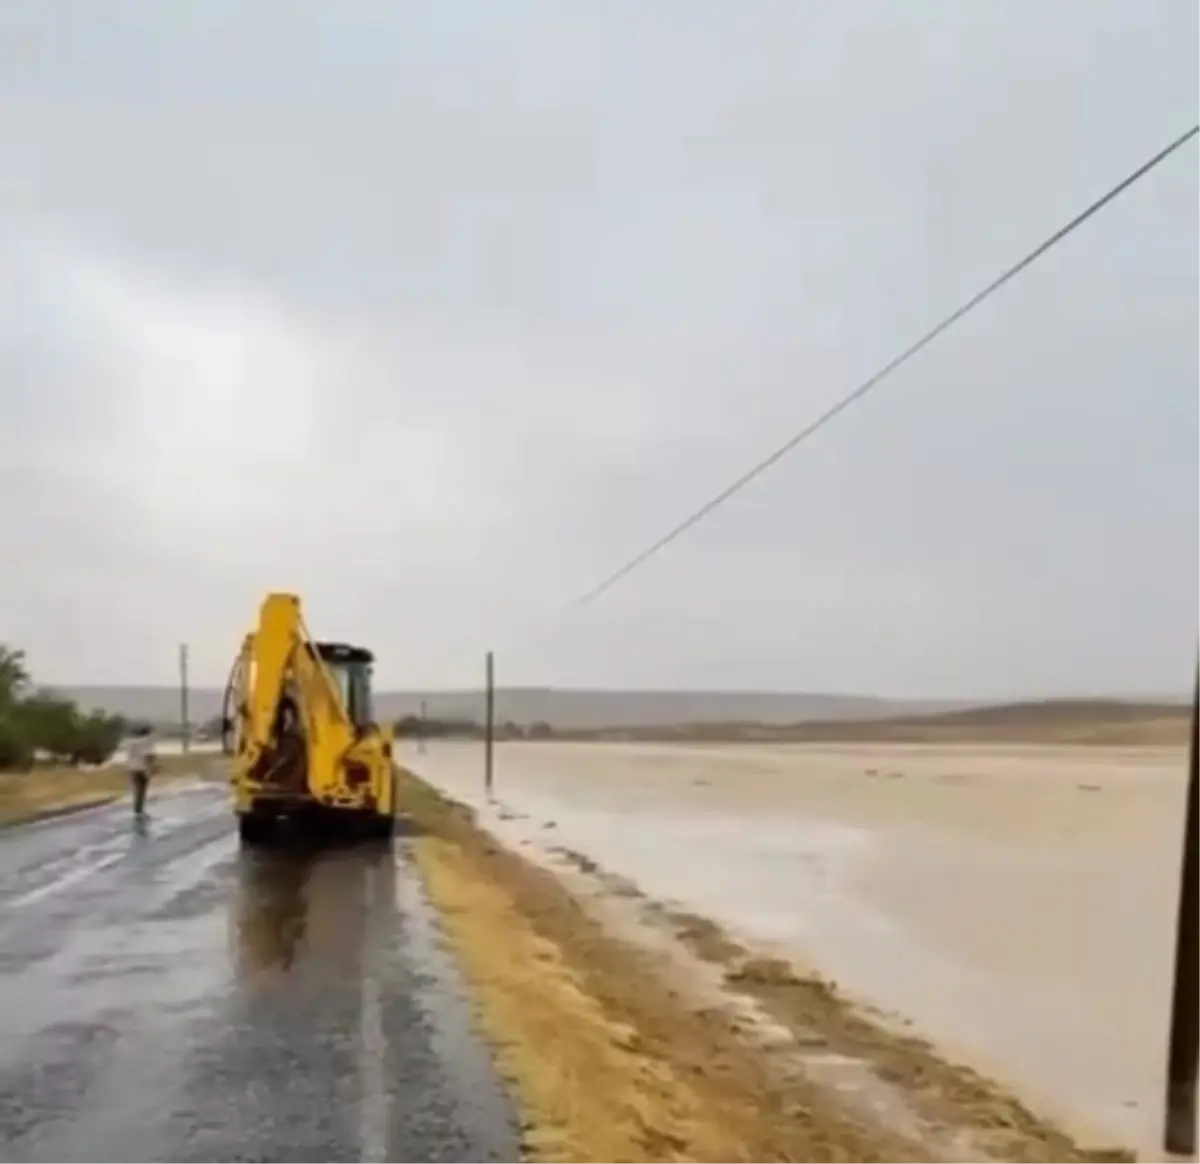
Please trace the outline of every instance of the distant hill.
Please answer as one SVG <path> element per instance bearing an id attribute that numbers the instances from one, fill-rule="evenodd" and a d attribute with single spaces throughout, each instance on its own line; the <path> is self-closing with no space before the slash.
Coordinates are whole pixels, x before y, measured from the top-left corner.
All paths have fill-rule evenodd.
<path id="1" fill-rule="evenodd" d="M 918 717 L 925 726 L 964 727 L 1021 724 L 1052 723 L 1058 725 L 1130 722 L 1143 722 L 1150 719 L 1186 717 L 1188 706 L 1181 701 L 1135 701 L 1111 699 L 1057 699 L 976 706 Z M 914 722 L 906 719 L 893 720 L 893 726 Z"/>
<path id="2" fill-rule="evenodd" d="M 611 726 L 652 727 L 683 723 L 744 722 L 783 724 L 806 720 L 870 719 L 903 714 L 917 715 L 969 706 L 965 701 L 889 700 L 868 697 L 795 693 L 696 691 L 626 691 L 537 688 L 499 688 L 496 693 L 496 719 L 526 726 L 542 721 L 557 729 L 584 730 Z M 57 689 L 87 707 L 97 707 L 134 718 L 169 724 L 179 719 L 179 693 L 175 688 L 145 686 L 80 687 L 62 686 Z M 377 692 L 376 703 L 378 718 L 389 721 L 420 713 L 422 701 L 433 718 L 483 720 L 484 700 L 482 691 Z M 220 714 L 221 690 L 199 687 L 189 692 L 190 719 L 199 724 Z"/>
<path id="3" fill-rule="evenodd" d="M 1052 700 L 978 706 L 930 714 L 811 720 L 782 724 L 746 723 L 682 723 L 673 725 L 567 730 L 566 738 L 676 742 L 1007 744 L 1057 744 L 1127 746 L 1158 745 L 1185 747 L 1192 709 L 1185 703 L 1093 699 L 1089 700 Z"/>
<path id="4" fill-rule="evenodd" d="M 1084 737 L 1099 731 L 1123 737 L 1156 730 L 1145 725 L 1161 722 L 1172 736 L 1187 713 L 1180 700 L 1051 700 L 991 705 L 968 700 L 898 700 L 816 693 L 689 691 L 623 691 L 538 688 L 501 688 L 496 692 L 496 720 L 524 726 L 546 723 L 556 732 L 602 732 L 667 737 L 812 739 L 914 739 L 988 736 L 998 738 Z M 164 687 L 59 687 L 80 704 L 166 725 L 177 723 L 179 716 L 178 690 Z M 483 721 L 484 701 L 481 691 L 379 692 L 376 699 L 378 717 L 388 722 L 420 713 L 422 701 L 430 718 Z M 212 687 L 190 691 L 190 719 L 198 725 L 219 715 L 222 692 Z"/>

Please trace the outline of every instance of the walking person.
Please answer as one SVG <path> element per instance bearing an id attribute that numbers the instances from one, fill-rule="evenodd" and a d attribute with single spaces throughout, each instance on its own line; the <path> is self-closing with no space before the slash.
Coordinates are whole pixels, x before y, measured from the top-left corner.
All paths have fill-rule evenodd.
<path id="1" fill-rule="evenodd" d="M 138 725 L 127 745 L 127 759 L 133 791 L 133 810 L 135 817 L 141 818 L 145 816 L 145 804 L 148 787 L 155 760 L 154 744 L 152 730 L 149 725 Z"/>

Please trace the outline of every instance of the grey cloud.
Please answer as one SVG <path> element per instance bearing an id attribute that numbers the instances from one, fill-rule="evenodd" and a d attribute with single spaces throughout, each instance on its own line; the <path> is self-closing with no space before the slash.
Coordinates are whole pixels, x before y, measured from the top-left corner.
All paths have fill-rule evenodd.
<path id="1" fill-rule="evenodd" d="M 0 573 L 11 632 L 58 679 L 138 681 L 189 637 L 198 676 L 215 679 L 264 585 L 302 587 L 320 619 L 378 645 L 384 680 L 411 686 L 471 680 L 480 650 L 516 638 L 663 530 L 859 380 L 1195 115 L 1197 9 L 1181 3 L 864 4 L 845 9 L 789 2 L 620 4 L 91 4 L 49 1 L 0 8 L 0 452 L 26 503 L 0 517 L 0 532 L 23 549 Z M 509 677 L 536 682 L 798 687 L 946 695 L 1183 688 L 1197 595 L 1197 169 L 1193 146 L 852 412 L 598 604 L 505 658 Z M 63 631 L 86 602 L 111 613 L 82 637 Z"/>

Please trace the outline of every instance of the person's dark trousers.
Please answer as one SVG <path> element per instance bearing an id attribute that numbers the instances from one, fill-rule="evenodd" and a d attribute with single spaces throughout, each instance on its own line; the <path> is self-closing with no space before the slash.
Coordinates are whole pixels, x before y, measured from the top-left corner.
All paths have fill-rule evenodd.
<path id="1" fill-rule="evenodd" d="M 149 774 L 145 771 L 134 771 L 132 775 L 133 787 L 133 810 L 135 815 L 143 815 L 149 779 Z"/>

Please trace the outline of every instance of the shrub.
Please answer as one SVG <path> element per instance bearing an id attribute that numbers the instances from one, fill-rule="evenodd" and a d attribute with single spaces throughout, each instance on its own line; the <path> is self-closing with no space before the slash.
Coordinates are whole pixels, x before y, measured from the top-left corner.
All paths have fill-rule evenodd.
<path id="1" fill-rule="evenodd" d="M 119 747 L 125 733 L 126 725 L 121 717 L 108 715 L 100 711 L 93 711 L 85 717 L 76 717 L 74 747 L 71 756 L 72 762 L 100 765 L 108 762 Z"/>
<path id="2" fill-rule="evenodd" d="M 96 710 L 84 714 L 75 702 L 45 689 L 26 695 L 29 679 L 23 652 L 0 645 L 0 769 L 28 769 L 39 752 L 60 763 L 101 765 L 109 761 L 120 745 L 126 729 L 124 719 Z"/>
<path id="3" fill-rule="evenodd" d="M 32 766 L 34 759 L 34 749 L 28 741 L 14 716 L 0 716 L 0 771 L 12 770 L 26 771 Z"/>

